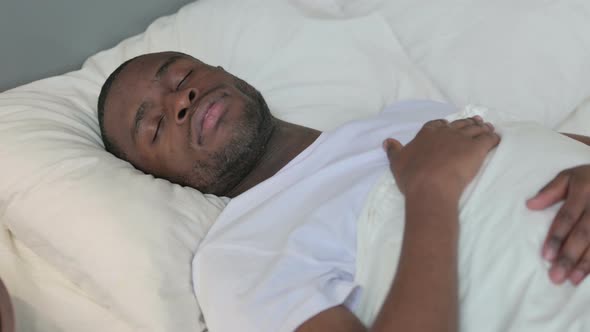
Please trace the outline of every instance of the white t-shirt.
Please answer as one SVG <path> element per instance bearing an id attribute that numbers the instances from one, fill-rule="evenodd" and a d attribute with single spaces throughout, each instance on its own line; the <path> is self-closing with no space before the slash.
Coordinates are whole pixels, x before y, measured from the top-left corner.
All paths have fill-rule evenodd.
<path id="1" fill-rule="evenodd" d="M 193 277 L 195 292 L 210 332 L 291 332 L 304 322 L 324 310 L 342 304 L 351 309 L 355 307 L 361 288 L 354 281 L 356 261 L 356 222 L 364 206 L 366 197 L 379 177 L 389 170 L 389 163 L 381 143 L 388 137 L 394 137 L 404 144 L 412 139 L 425 122 L 457 112 L 453 106 L 430 101 L 408 101 L 394 104 L 373 118 L 349 123 L 335 130 L 321 134 L 317 140 L 272 177 L 232 200 L 223 211 L 204 239 L 193 261 Z"/>

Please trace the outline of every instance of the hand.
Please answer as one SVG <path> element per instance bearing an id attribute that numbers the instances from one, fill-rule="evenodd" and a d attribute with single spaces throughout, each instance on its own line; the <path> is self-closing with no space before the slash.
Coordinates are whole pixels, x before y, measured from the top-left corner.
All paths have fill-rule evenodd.
<path id="1" fill-rule="evenodd" d="M 553 221 L 543 246 L 542 253 L 543 257 L 553 263 L 548 274 L 554 283 L 560 284 L 569 279 L 574 285 L 578 285 L 590 272 L 590 165 L 585 165 L 562 171 L 535 196 L 527 201 L 528 208 L 535 210 L 542 210 L 560 201 L 566 200 Z"/>
<path id="2" fill-rule="evenodd" d="M 477 173 L 489 151 L 499 144 L 500 138 L 494 131 L 494 127 L 488 123 L 484 123 L 481 117 L 474 117 L 455 121 L 449 124 L 446 120 L 436 120 L 426 123 L 413 140 L 404 147 L 396 140 L 390 138 L 384 141 L 384 147 L 388 155 L 391 169 L 401 192 L 407 195 L 416 191 L 438 193 L 447 198 L 458 200 L 464 189 Z"/>

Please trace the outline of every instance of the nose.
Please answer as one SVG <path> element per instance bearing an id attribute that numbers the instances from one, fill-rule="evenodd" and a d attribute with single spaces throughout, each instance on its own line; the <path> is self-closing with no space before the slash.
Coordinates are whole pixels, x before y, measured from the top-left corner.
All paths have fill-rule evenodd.
<path id="1" fill-rule="evenodd" d="M 172 116 L 177 124 L 182 124 L 187 120 L 188 116 L 188 110 L 194 103 L 197 99 L 198 95 L 198 90 L 194 88 L 187 88 L 177 91 L 173 92 L 169 97 L 169 105 L 168 109 L 172 112 Z"/>

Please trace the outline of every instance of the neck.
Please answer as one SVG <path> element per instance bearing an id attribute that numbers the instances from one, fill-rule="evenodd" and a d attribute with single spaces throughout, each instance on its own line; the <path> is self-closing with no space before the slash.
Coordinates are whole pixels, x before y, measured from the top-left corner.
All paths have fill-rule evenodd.
<path id="1" fill-rule="evenodd" d="M 267 143 L 265 151 L 252 171 L 240 182 L 225 195 L 228 197 L 233 198 L 262 182 L 275 174 L 315 141 L 321 133 L 320 131 L 279 120 L 274 118 L 275 125 Z"/>

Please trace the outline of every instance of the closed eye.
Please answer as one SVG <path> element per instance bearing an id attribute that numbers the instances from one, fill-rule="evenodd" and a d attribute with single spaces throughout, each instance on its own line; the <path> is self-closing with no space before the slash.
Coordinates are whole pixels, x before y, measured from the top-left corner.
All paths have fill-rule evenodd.
<path id="1" fill-rule="evenodd" d="M 193 70 L 190 70 L 185 76 L 178 84 L 176 90 L 178 91 L 181 87 L 182 85 L 188 77 L 192 74 Z"/>
<path id="2" fill-rule="evenodd" d="M 161 124 L 163 120 L 164 116 L 162 115 L 159 120 L 155 131 L 154 136 L 152 140 L 152 142 L 153 144 L 156 140 L 158 136 L 158 134 L 160 130 Z"/>

